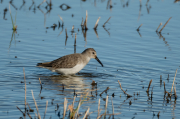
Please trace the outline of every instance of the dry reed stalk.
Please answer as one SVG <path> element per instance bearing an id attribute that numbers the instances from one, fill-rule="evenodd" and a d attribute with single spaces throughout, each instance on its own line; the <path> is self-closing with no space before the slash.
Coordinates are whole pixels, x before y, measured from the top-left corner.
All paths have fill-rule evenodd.
<path id="1" fill-rule="evenodd" d="M 31 115 L 28 113 L 26 114 L 28 115 L 30 119 L 32 119 Z"/>
<path id="2" fill-rule="evenodd" d="M 161 22 L 156 30 L 157 33 L 159 28 L 162 24 Z"/>
<path id="3" fill-rule="evenodd" d="M 73 102 L 72 107 L 74 107 L 74 104 L 76 96 L 74 96 L 74 98 Z"/>
<path id="4" fill-rule="evenodd" d="M 65 118 L 66 110 L 67 106 L 67 102 L 68 102 L 65 97 L 64 102 L 64 108 L 63 119 Z"/>
<path id="5" fill-rule="evenodd" d="M 77 110 L 75 116 L 76 117 L 77 116 L 78 118 L 79 107 L 80 109 L 81 103 L 81 96 L 80 99 Z"/>
<path id="6" fill-rule="evenodd" d="M 27 104 L 29 108 L 30 111 L 31 109 L 28 103 Z"/>
<path id="7" fill-rule="evenodd" d="M 99 17 L 96 22 L 95 27 L 94 25 L 94 29 L 97 29 L 99 20 L 100 20 L 100 17 Z"/>
<path id="8" fill-rule="evenodd" d="M 114 115 L 114 109 L 112 97 L 111 96 L 112 107 L 112 111 Z"/>
<path id="9" fill-rule="evenodd" d="M 171 95 L 172 93 L 172 92 L 174 84 L 175 79 L 177 72 L 178 69 L 176 69 L 176 70 L 173 82 L 171 90 Z"/>
<path id="10" fill-rule="evenodd" d="M 61 31 L 58 35 L 58 36 L 61 35 L 62 31 L 63 33 L 63 27 Z"/>
<path id="11" fill-rule="evenodd" d="M 104 28 L 105 26 L 105 25 L 111 18 L 110 16 L 109 18 L 103 25 Z"/>
<path id="12" fill-rule="evenodd" d="M 105 113 L 104 113 L 106 116 L 108 102 L 108 94 L 106 97 L 106 102 L 105 109 Z"/>
<path id="13" fill-rule="evenodd" d="M 157 115 L 159 119 L 160 114 L 160 110 Z"/>
<path id="14" fill-rule="evenodd" d="M 42 0 L 44 1 L 42 2 L 37 6 L 40 7 L 45 1 L 46 3 L 46 0 Z"/>
<path id="15" fill-rule="evenodd" d="M 84 119 L 85 119 L 87 115 L 89 112 L 89 108 L 88 108 L 83 118 Z"/>
<path id="16" fill-rule="evenodd" d="M 25 114 L 26 112 L 26 84 L 25 71 L 23 67 L 24 78 L 25 90 Z"/>
<path id="17" fill-rule="evenodd" d="M 41 119 L 41 116 L 40 116 L 37 104 L 33 94 L 33 90 L 31 90 L 32 95 L 36 108 L 38 114 L 38 118 Z"/>
<path id="18" fill-rule="evenodd" d="M 72 33 L 74 30 L 74 24 L 72 27 Z"/>
<path id="19" fill-rule="evenodd" d="M 106 97 L 106 103 L 105 107 L 107 110 L 108 100 L 108 94 Z"/>
<path id="20" fill-rule="evenodd" d="M 38 117 L 38 116 L 35 112 L 36 117 Z"/>
<path id="21" fill-rule="evenodd" d="M 98 113 L 97 117 L 99 117 L 100 111 L 100 100 L 99 98 L 98 107 Z"/>
<path id="22" fill-rule="evenodd" d="M 42 88 L 42 84 L 40 79 L 39 77 L 40 86 L 41 84 L 41 90 Z"/>
<path id="23" fill-rule="evenodd" d="M 23 116 L 27 115 L 17 106 L 16 105 L 17 109 L 23 114 Z"/>
<path id="24" fill-rule="evenodd" d="M 46 106 L 43 119 L 45 119 L 46 112 L 47 112 L 48 100 L 46 102 Z"/>
<path id="25" fill-rule="evenodd" d="M 132 97 L 132 96 L 128 94 L 123 90 L 120 82 L 119 83 L 119 79 L 118 82 L 119 84 L 121 89 L 124 93 L 125 95 L 126 93 L 127 97 Z"/>
<path id="26" fill-rule="evenodd" d="M 88 13 L 86 9 L 86 18 L 82 27 L 82 29 L 87 30 L 88 30 L 87 25 L 87 23 Z"/>
<path id="27" fill-rule="evenodd" d="M 89 115 L 91 114 L 97 111 L 98 110 L 90 112 L 89 113 L 87 116 L 91 116 Z"/>
<path id="28" fill-rule="evenodd" d="M 67 27 L 65 30 L 66 34 L 66 38 L 68 38 L 67 29 Z"/>
<path id="29" fill-rule="evenodd" d="M 148 88 L 146 91 L 147 92 L 149 92 L 149 89 L 151 85 L 153 79 L 151 79 L 149 83 Z"/>
<path id="30" fill-rule="evenodd" d="M 143 24 L 141 24 L 137 29 L 138 32 L 140 28 Z"/>
<path id="31" fill-rule="evenodd" d="M 168 95 L 170 97 L 173 95 L 167 91 L 165 91 Z"/>
<path id="32" fill-rule="evenodd" d="M 100 118 L 100 115 L 98 115 L 97 118 L 98 119 Z M 100 109 L 99 114 L 100 114 L 102 109 Z"/>
<path id="33" fill-rule="evenodd" d="M 59 15 L 58 15 L 62 22 L 62 27 L 64 24 L 64 22 L 61 16 Z"/>
<path id="34" fill-rule="evenodd" d="M 34 110 L 30 108 L 29 104 L 27 102 L 27 104 L 29 108 L 29 112 L 33 112 Z"/>
<path id="35" fill-rule="evenodd" d="M 86 20 L 85 24 L 85 28 L 87 31 L 88 27 L 87 29 L 87 23 L 88 13 L 86 9 L 86 18 L 85 22 Z"/>
<path id="36" fill-rule="evenodd" d="M 111 88 L 107 87 L 100 95 L 100 96 L 105 92 L 106 92 Z"/>
<path id="37" fill-rule="evenodd" d="M 163 27 L 159 32 L 160 34 L 161 32 L 167 24 L 172 17 L 170 17 Z"/>

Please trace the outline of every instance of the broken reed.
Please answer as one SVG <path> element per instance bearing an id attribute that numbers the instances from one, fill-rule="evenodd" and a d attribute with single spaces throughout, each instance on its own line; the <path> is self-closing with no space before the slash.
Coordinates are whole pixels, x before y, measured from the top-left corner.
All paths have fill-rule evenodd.
<path id="1" fill-rule="evenodd" d="M 71 114 L 70 118 L 78 118 L 79 116 L 79 111 L 80 107 L 83 103 L 87 97 L 89 93 L 88 91 L 85 96 L 84 95 L 83 99 L 81 99 L 82 97 L 81 95 L 78 106 L 76 109 L 73 109 L 75 101 L 76 96 L 74 96 L 74 99 L 72 105 L 70 105 L 68 106 L 68 111 L 69 109 Z M 112 98 L 111 96 L 112 107 L 112 111 L 113 113 L 111 114 L 106 114 L 107 110 L 108 102 L 108 96 L 106 96 L 105 112 L 104 113 L 100 115 L 101 111 L 100 106 L 100 100 L 99 98 L 98 107 L 98 115 L 97 119 L 102 117 L 103 116 L 110 115 L 108 116 L 114 115 L 118 115 L 122 113 L 114 113 L 114 109 Z M 37 113 L 37 115 L 35 112 L 35 114 L 38 119 L 42 119 L 41 118 L 37 104 L 37 103 L 34 96 L 33 91 L 34 90 L 31 90 L 32 96 L 36 107 Z M 65 118 L 67 109 L 67 104 L 68 102 L 66 98 L 64 100 L 64 109 L 63 118 Z M 87 116 L 88 116 L 92 113 L 94 112 L 89 113 L 90 108 L 88 106 L 88 108 L 83 117 L 83 119 L 87 118 Z M 29 107 L 29 112 L 28 111 L 27 114 L 29 117 L 30 118 L 32 118 L 30 114 L 28 113 L 30 112 L 33 112 L 34 110 L 30 108 L 29 104 L 28 103 L 24 103 L 27 104 Z M 43 119 L 45 119 L 45 116 L 47 111 L 48 101 L 46 101 L 46 106 Z M 18 110 L 20 110 L 24 117 L 25 115 L 26 117 L 26 111 L 24 112 L 17 106 L 16 106 Z M 25 83 L 26 81 L 25 75 L 25 71 L 23 67 L 24 77 Z M 25 84 L 25 96 L 26 94 L 26 83 Z M 41 81 L 39 77 L 39 79 L 41 85 Z M 71 110 L 69 107 L 72 107 Z"/>
<path id="2" fill-rule="evenodd" d="M 40 116 L 38 107 L 36 101 L 34 97 L 33 90 L 31 90 L 32 95 L 36 108 L 38 114 L 38 118 L 41 119 L 41 116 Z"/>
<path id="3" fill-rule="evenodd" d="M 88 30 L 87 25 L 87 23 L 88 13 L 86 9 L 86 18 L 83 25 L 82 24 L 81 22 L 82 28 L 84 30 Z M 82 20 L 83 20 L 83 19 L 82 18 Z"/>
<path id="4" fill-rule="evenodd" d="M 46 3 L 46 0 L 42 0 L 44 1 L 42 2 L 38 5 L 38 9 L 45 1 Z"/>
<path id="5" fill-rule="evenodd" d="M 74 98 L 73 103 L 69 105 L 67 111 L 66 108 L 64 108 L 64 112 L 68 111 L 69 109 L 70 111 L 70 118 L 75 118 L 75 119 L 79 117 L 79 110 L 81 106 L 87 97 L 89 93 L 88 91 L 85 96 L 84 96 L 82 100 L 82 94 L 80 97 L 78 104 L 78 105 L 74 110 L 74 105 L 76 96 L 74 96 Z M 111 97 L 112 105 L 112 111 L 113 113 L 111 114 L 106 114 L 107 110 L 108 102 L 108 96 L 106 96 L 105 113 L 104 111 L 104 113 L 100 115 L 101 111 L 100 106 L 100 100 L 99 98 L 98 107 L 98 112 L 97 119 L 101 118 L 102 116 L 111 115 L 109 116 L 113 115 L 117 115 L 122 113 L 114 113 L 114 109 L 112 98 Z M 89 115 L 94 112 L 91 112 L 89 113 L 90 108 L 88 106 L 88 108 L 83 117 L 83 119 L 87 118 L 88 115 L 89 117 Z M 67 106 L 66 101 L 65 99 L 64 102 L 64 106 Z M 63 117 L 64 119 L 64 116 Z"/>
<path id="6" fill-rule="evenodd" d="M 45 119 L 46 112 L 47 112 L 48 100 L 46 102 L 46 109 L 45 110 L 43 119 Z"/>
<path id="7" fill-rule="evenodd" d="M 105 111 L 103 114 L 99 115 L 101 111 L 100 106 L 100 100 L 99 98 L 98 109 L 98 114 L 97 119 L 100 119 L 103 115 L 105 119 L 106 117 L 104 116 L 109 115 L 109 119 L 111 116 L 112 115 L 118 115 L 122 113 L 114 113 L 113 101 L 112 103 L 112 107 L 113 113 L 111 114 L 106 114 L 107 110 L 108 102 L 108 94 L 106 97 Z M 112 100 L 112 97 L 111 98 Z"/>
<path id="8" fill-rule="evenodd" d="M 172 84 L 171 93 L 172 95 L 172 92 L 174 84 L 175 79 L 177 72 L 178 69 L 176 69 L 176 70 L 173 82 Z"/>
<path id="9" fill-rule="evenodd" d="M 41 91 L 42 89 L 42 84 L 40 79 L 39 77 L 40 87 L 41 85 Z"/>
<path id="10" fill-rule="evenodd" d="M 108 94 L 106 97 L 106 102 L 105 109 L 105 113 L 104 113 L 106 116 L 108 102 Z"/>
<path id="11" fill-rule="evenodd" d="M 112 97 L 111 96 L 112 108 L 112 112 L 114 115 L 114 109 Z"/>
<path id="12" fill-rule="evenodd" d="M 66 112 L 67 104 L 68 102 L 65 97 L 64 102 L 64 108 L 63 115 L 63 119 L 64 119 Z"/>
<path id="13" fill-rule="evenodd" d="M 59 15 L 58 15 L 62 22 L 62 28 L 64 26 L 64 22 L 61 16 Z"/>
<path id="14" fill-rule="evenodd" d="M 157 33 L 159 28 L 162 24 L 161 22 L 156 30 Z"/>
<path id="15" fill-rule="evenodd" d="M 90 109 L 89 106 L 83 118 L 84 119 L 85 119 L 87 115 L 89 112 Z"/>
<path id="16" fill-rule="evenodd" d="M 167 90 L 166 92 L 165 83 L 164 81 L 164 89 L 165 93 L 164 96 L 165 96 L 167 92 L 167 97 L 166 98 L 170 97 L 170 99 L 173 95 L 172 93 L 173 89 L 174 86 L 174 93 L 175 101 L 177 99 L 176 88 L 174 81 L 175 83 L 175 79 L 177 72 L 178 69 L 177 68 L 175 74 L 174 78 L 171 89 L 171 90 L 170 94 Z"/>
<path id="17" fill-rule="evenodd" d="M 103 25 L 104 28 L 105 26 L 105 25 L 111 18 L 110 16 L 109 18 Z"/>
<path id="18" fill-rule="evenodd" d="M 16 106 L 19 111 L 23 114 L 24 118 L 26 118 L 26 112 L 27 114 L 30 118 L 32 118 L 30 114 L 29 113 L 30 112 L 34 112 L 34 110 L 30 108 L 29 104 L 26 102 L 26 84 L 25 71 L 23 67 L 24 78 L 25 90 L 25 112 L 24 112 L 17 106 Z M 34 97 L 33 90 L 31 90 L 33 99 L 37 110 L 38 115 L 35 113 L 36 117 L 38 116 L 38 119 L 41 119 L 41 117 L 39 113 L 38 107 L 36 101 Z M 44 115 L 44 119 L 45 119 L 45 116 L 47 111 L 48 101 L 46 101 L 46 107 Z M 27 113 L 26 109 L 26 105 L 28 105 L 29 109 L 29 110 Z M 40 79 L 39 77 L 40 84 L 42 85 Z"/>
<path id="19" fill-rule="evenodd" d="M 119 84 L 121 89 L 124 93 L 125 95 L 126 93 L 127 97 L 132 97 L 132 96 L 128 94 L 123 90 L 120 82 L 119 83 L 119 79 L 118 82 Z"/>
<path id="20" fill-rule="evenodd" d="M 100 100 L 99 98 L 98 107 L 98 113 L 97 117 L 99 117 L 100 111 L 101 113 L 100 106 Z"/>
<path id="21" fill-rule="evenodd" d="M 97 20 L 95 25 L 94 28 L 96 30 L 98 26 L 98 23 L 100 19 L 100 16 Z"/>
<path id="22" fill-rule="evenodd" d="M 153 79 L 151 79 L 149 83 L 148 88 L 146 91 L 147 92 L 149 92 L 149 89 L 151 85 Z"/>
<path id="23" fill-rule="evenodd" d="M 140 28 L 143 24 L 141 24 L 137 29 L 138 32 Z"/>
<path id="24" fill-rule="evenodd" d="M 161 32 L 167 24 L 172 17 L 170 17 L 163 27 L 159 32 L 160 34 Z"/>

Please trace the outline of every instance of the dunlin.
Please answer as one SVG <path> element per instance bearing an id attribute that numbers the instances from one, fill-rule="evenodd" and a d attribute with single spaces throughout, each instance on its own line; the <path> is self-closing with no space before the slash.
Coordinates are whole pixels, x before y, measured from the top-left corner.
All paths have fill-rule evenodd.
<path id="1" fill-rule="evenodd" d="M 40 67 L 48 69 L 52 71 L 52 72 L 56 72 L 64 75 L 70 75 L 78 73 L 79 71 L 85 67 L 90 60 L 92 58 L 96 59 L 102 66 L 103 68 L 103 65 L 99 59 L 98 58 L 96 52 L 93 48 L 88 48 L 81 53 L 77 53 L 64 56 L 50 62 L 40 63 L 37 64 L 38 67 Z"/>

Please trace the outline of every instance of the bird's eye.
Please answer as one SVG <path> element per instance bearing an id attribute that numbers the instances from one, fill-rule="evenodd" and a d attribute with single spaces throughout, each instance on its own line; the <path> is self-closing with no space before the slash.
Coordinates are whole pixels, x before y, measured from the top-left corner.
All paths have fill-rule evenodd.
<path id="1" fill-rule="evenodd" d="M 94 52 L 91 53 L 96 54 Z"/>

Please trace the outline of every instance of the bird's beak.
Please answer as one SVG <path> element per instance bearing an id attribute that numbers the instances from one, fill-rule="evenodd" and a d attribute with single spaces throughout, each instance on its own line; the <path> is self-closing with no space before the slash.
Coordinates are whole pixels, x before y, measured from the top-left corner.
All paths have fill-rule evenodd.
<path id="1" fill-rule="evenodd" d="M 97 56 L 95 58 L 102 66 L 103 68 L 103 65 L 100 60 L 99 60 Z"/>

